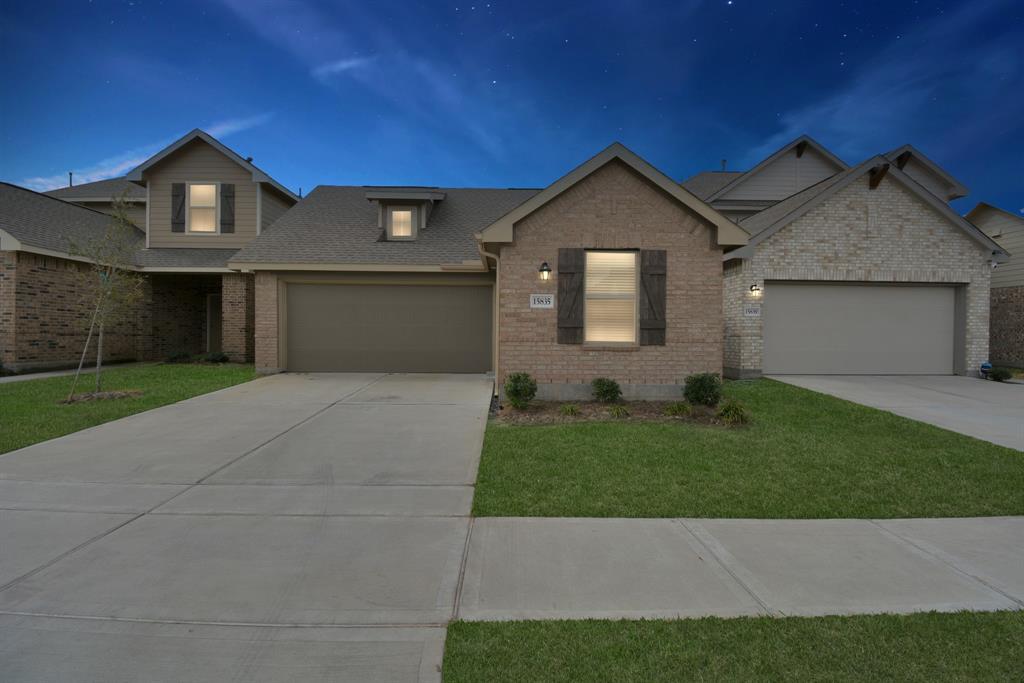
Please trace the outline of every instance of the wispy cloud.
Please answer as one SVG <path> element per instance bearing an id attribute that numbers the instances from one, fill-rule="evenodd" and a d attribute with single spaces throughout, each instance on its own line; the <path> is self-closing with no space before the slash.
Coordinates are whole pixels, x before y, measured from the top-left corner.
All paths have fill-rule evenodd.
<path id="1" fill-rule="evenodd" d="M 333 76 L 365 67 L 373 62 L 376 57 L 355 57 L 324 63 L 314 68 L 311 72 L 314 77 L 318 79 L 323 80 Z"/>
<path id="2" fill-rule="evenodd" d="M 137 166 L 184 134 L 183 132 L 175 136 L 169 137 L 153 143 L 133 148 L 90 164 L 72 169 L 75 184 L 82 184 L 121 176 Z M 203 129 L 208 133 L 219 139 L 266 124 L 273 118 L 273 111 L 249 117 L 228 119 L 215 122 Z M 21 180 L 20 184 L 33 190 L 44 191 L 66 186 L 68 179 L 66 171 L 52 175 L 27 177 Z"/>

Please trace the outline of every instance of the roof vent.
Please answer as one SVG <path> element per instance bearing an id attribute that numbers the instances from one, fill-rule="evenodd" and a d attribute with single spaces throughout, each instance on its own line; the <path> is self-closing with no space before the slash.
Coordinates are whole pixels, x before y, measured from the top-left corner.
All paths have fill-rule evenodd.
<path id="1" fill-rule="evenodd" d="M 727 165 L 727 160 L 722 158 L 721 163 L 721 171 L 725 173 Z"/>
<path id="2" fill-rule="evenodd" d="M 253 157 L 251 156 L 249 156 L 245 158 L 245 161 L 248 163 L 252 163 L 253 159 Z"/>

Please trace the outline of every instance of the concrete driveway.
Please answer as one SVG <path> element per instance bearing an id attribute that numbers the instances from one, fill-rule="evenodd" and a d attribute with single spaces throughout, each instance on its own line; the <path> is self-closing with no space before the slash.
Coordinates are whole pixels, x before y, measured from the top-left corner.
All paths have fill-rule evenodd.
<path id="1" fill-rule="evenodd" d="M 481 376 L 348 374 L 271 376 L 0 456 L 0 655 L 6 680 L 244 680 L 277 681 L 312 680 L 393 681 L 439 680 L 445 625 L 453 614 L 460 568 L 466 550 L 472 494 L 491 393 L 491 381 Z"/>
<path id="2" fill-rule="evenodd" d="M 1024 384 L 994 382 L 959 376 L 771 376 L 776 380 L 883 410 L 997 444 L 1024 451 Z"/>

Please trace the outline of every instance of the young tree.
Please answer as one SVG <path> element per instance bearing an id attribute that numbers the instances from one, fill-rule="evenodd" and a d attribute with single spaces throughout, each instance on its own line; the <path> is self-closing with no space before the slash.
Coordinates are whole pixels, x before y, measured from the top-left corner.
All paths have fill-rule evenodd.
<path id="1" fill-rule="evenodd" d="M 100 391 L 104 335 L 108 325 L 129 323 L 134 304 L 140 300 L 143 294 L 144 278 L 132 270 L 134 253 L 139 247 L 138 230 L 127 216 L 130 203 L 125 192 L 113 202 L 113 214 L 103 234 L 80 243 L 71 242 L 70 252 L 87 260 L 90 267 L 78 271 L 78 291 L 92 313 L 88 333 L 68 399 L 72 398 L 83 367 L 91 340 L 95 336 L 97 340 L 96 351 L 95 393 Z"/>

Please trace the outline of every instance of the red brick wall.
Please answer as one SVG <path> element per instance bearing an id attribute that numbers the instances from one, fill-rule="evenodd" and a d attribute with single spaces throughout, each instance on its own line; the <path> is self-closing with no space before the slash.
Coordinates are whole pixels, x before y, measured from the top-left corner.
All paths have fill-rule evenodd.
<path id="1" fill-rule="evenodd" d="M 254 357 L 255 278 L 252 274 L 233 273 L 222 275 L 222 349 L 233 362 L 251 362 Z"/>
<path id="2" fill-rule="evenodd" d="M 595 377 L 608 376 L 626 385 L 680 385 L 689 373 L 723 371 L 722 252 L 715 244 L 714 229 L 620 162 L 609 163 L 516 225 L 514 245 L 502 247 L 499 289 L 499 355 L 497 378 L 500 386 L 508 372 L 527 371 L 543 384 L 588 384 Z M 666 345 L 613 350 L 557 344 L 557 310 L 529 309 L 530 293 L 557 293 L 557 272 L 547 284 L 538 280 L 538 268 L 545 260 L 556 270 L 559 248 L 662 249 L 667 251 Z"/>
<path id="3" fill-rule="evenodd" d="M 220 276 L 215 274 L 171 273 L 161 273 L 149 275 L 152 289 L 152 338 L 153 354 L 157 360 L 162 360 L 173 354 L 183 352 L 197 354 L 206 352 L 207 295 L 220 293 Z"/>
<path id="4" fill-rule="evenodd" d="M 268 373 L 280 371 L 278 328 L 278 280 L 276 274 L 260 271 L 255 274 L 255 306 L 258 313 L 255 320 L 255 366 L 257 371 Z"/>
<path id="5" fill-rule="evenodd" d="M 1015 287 L 1001 287 L 991 289 L 990 336 L 990 350 L 989 357 L 992 363 L 1024 367 L 1024 285 Z"/>
<path id="6" fill-rule="evenodd" d="M 2 251 L 0 255 L 0 366 L 12 364 L 16 360 L 15 323 L 15 310 L 14 305 L 15 295 L 17 262 L 15 252 Z"/>

